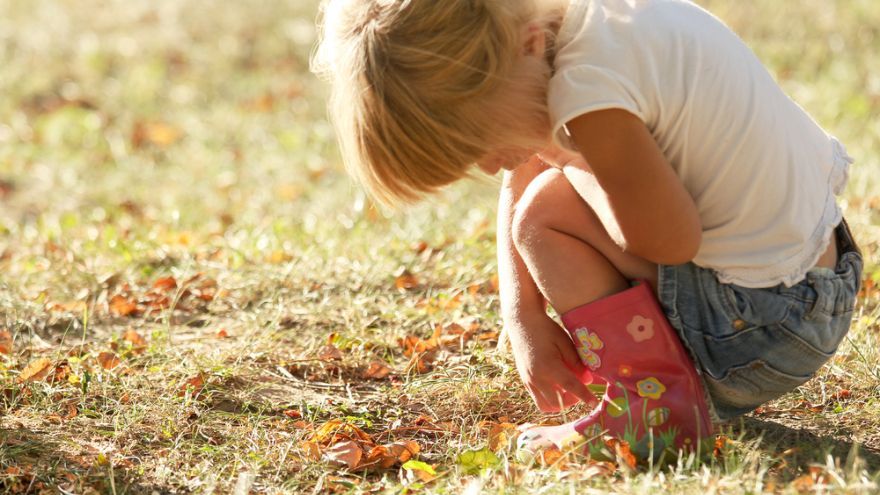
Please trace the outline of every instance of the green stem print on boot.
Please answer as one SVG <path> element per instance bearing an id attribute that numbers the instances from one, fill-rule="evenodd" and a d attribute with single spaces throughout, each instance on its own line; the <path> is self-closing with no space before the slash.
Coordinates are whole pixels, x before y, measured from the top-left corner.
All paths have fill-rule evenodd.
<path id="1" fill-rule="evenodd" d="M 660 457 L 664 452 L 675 454 L 680 450 L 697 451 L 713 431 L 702 385 L 693 363 L 676 333 L 667 320 L 649 285 L 643 282 L 636 287 L 575 309 L 562 315 L 562 320 L 572 339 L 584 364 L 591 370 L 593 377 L 606 382 L 606 389 L 599 406 L 587 416 L 564 425 L 532 428 L 522 434 L 519 441 L 520 449 L 535 450 L 553 445 L 562 448 L 577 442 L 586 441 L 586 452 L 601 459 L 604 446 L 602 435 L 610 435 L 628 443 L 633 453 L 643 459 Z"/>

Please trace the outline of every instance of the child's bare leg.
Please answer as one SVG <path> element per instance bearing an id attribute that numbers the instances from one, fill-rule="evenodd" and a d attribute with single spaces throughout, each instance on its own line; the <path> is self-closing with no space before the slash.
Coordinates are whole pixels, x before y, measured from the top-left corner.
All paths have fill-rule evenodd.
<path id="1" fill-rule="evenodd" d="M 622 291 L 629 287 L 629 280 L 640 278 L 649 280 L 656 287 L 657 269 L 655 264 L 625 252 L 613 241 L 592 209 L 579 195 L 561 171 L 553 169 L 544 172 L 532 181 L 517 205 L 512 235 L 516 247 L 538 287 L 551 305 L 560 314 L 608 295 Z"/>

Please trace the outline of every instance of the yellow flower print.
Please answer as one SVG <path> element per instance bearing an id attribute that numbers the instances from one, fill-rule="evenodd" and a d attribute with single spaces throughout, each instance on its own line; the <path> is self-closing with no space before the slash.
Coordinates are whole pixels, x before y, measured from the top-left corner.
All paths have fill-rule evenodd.
<path id="1" fill-rule="evenodd" d="M 637 382 L 638 396 L 659 400 L 662 395 L 666 390 L 666 388 L 656 377 L 649 377 L 645 379 Z"/>
<path id="2" fill-rule="evenodd" d="M 633 371 L 631 366 L 627 365 L 620 365 L 618 369 L 618 374 L 623 377 L 631 377 Z"/>
<path id="3" fill-rule="evenodd" d="M 576 345 L 578 353 L 582 360 L 591 370 L 596 371 L 601 367 L 601 358 L 593 351 L 602 349 L 604 344 L 598 335 L 582 327 L 575 330 Z"/>
<path id="4" fill-rule="evenodd" d="M 649 340 L 654 337 L 654 323 L 651 319 L 638 315 L 636 315 L 626 327 L 627 332 L 631 335 L 635 342 L 640 343 L 644 341 Z"/>

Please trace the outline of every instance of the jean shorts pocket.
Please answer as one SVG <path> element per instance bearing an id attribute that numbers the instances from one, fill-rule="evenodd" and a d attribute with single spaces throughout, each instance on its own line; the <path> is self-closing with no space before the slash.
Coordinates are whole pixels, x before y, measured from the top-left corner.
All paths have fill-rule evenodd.
<path id="1" fill-rule="evenodd" d="M 719 410 L 719 414 L 726 412 L 728 417 L 732 417 L 750 411 L 764 403 L 777 398 L 808 381 L 813 375 L 800 376 L 788 374 L 778 370 L 759 358 L 745 365 L 730 368 L 721 378 L 706 377 L 708 387 Z"/>

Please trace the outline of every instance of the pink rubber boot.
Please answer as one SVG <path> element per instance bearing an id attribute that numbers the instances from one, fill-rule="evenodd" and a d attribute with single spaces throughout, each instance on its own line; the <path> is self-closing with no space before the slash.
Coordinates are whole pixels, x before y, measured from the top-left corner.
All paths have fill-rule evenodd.
<path id="1" fill-rule="evenodd" d="M 658 457 L 666 450 L 697 450 L 698 444 L 712 435 L 713 429 L 700 380 L 690 357 L 666 317 L 649 285 L 643 282 L 636 287 L 575 309 L 562 315 L 562 320 L 572 339 L 582 360 L 595 377 L 607 382 L 606 392 L 599 406 L 588 416 L 563 425 L 531 428 L 520 435 L 519 448 L 534 450 L 553 445 L 562 448 L 571 443 L 587 440 L 590 454 L 601 457 L 602 435 L 609 434 L 629 443 L 632 452 L 641 458 Z"/>

